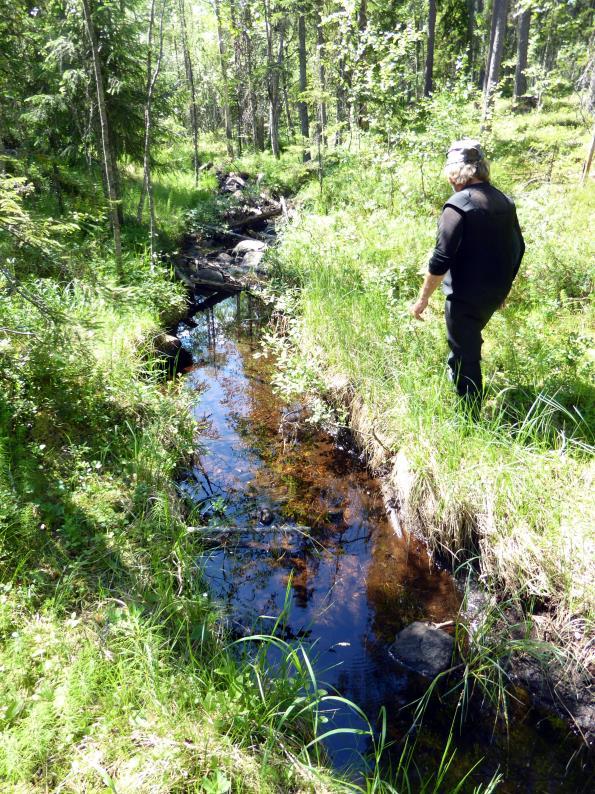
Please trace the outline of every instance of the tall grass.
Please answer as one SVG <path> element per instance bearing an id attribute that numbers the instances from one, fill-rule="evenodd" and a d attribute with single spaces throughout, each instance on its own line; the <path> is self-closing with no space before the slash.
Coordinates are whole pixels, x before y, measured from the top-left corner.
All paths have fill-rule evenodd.
<path id="1" fill-rule="evenodd" d="M 393 463 L 391 478 L 404 506 L 406 522 L 426 536 L 433 549 L 457 563 L 470 556 L 477 557 L 480 576 L 490 589 L 549 606 L 552 613 L 575 613 L 591 622 L 594 604 L 591 578 L 594 518 L 590 494 L 594 420 L 591 347 L 593 242 L 587 219 L 595 208 L 594 185 L 578 186 L 578 170 L 588 133 L 569 104 L 558 103 L 552 110 L 516 118 L 503 107 L 488 145 L 495 183 L 515 196 L 528 251 L 505 311 L 496 314 L 485 331 L 484 364 L 488 394 L 480 422 L 470 423 L 459 410 L 446 376 L 446 346 L 440 295 L 434 298 L 424 323 L 411 321 L 406 309 L 417 293 L 427 255 L 432 248 L 436 219 L 449 190 L 440 175 L 441 149 L 426 161 L 423 181 L 417 161 L 406 150 L 387 153 L 372 142 L 361 141 L 359 152 L 341 152 L 320 188 L 306 187 L 299 196 L 300 219 L 287 225 L 274 258 L 283 310 L 294 314 L 285 343 L 294 355 L 285 355 L 278 381 L 282 388 L 308 388 L 332 395 L 349 408 L 352 424 L 375 465 Z M 457 121 L 443 121 L 443 128 L 418 133 L 421 149 L 433 151 L 433 137 L 458 138 Z M 465 119 L 465 132 L 477 133 L 476 120 Z"/>

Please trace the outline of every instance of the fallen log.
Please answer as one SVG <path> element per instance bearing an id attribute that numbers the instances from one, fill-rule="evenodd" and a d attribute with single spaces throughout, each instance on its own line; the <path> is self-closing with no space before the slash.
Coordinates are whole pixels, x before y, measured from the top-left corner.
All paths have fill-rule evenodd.
<path id="1" fill-rule="evenodd" d="M 281 206 L 280 206 L 264 211 L 257 215 L 246 216 L 237 220 L 230 219 L 227 221 L 232 229 L 240 229 L 255 223 L 267 220 L 271 218 L 276 217 L 282 214 L 282 210 Z"/>

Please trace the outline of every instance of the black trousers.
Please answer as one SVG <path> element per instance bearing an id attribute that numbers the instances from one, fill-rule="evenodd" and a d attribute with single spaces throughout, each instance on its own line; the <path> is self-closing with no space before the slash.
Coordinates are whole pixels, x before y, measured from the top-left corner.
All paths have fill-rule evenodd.
<path id="1" fill-rule="evenodd" d="M 448 358 L 449 373 L 459 395 L 469 401 L 479 405 L 482 396 L 481 349 L 483 341 L 481 332 L 497 308 L 497 305 L 476 305 L 448 296 L 445 303 L 445 316 L 448 342 L 451 352 Z"/>

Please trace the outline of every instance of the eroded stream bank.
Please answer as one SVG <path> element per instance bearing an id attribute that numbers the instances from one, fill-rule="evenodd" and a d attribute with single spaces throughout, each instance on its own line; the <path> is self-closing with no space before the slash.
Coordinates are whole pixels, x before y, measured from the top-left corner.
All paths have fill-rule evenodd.
<path id="1" fill-rule="evenodd" d="M 187 377 L 188 388 L 196 391 L 195 415 L 206 427 L 194 466 L 182 486 L 188 496 L 202 507 L 208 551 L 198 560 L 216 598 L 221 603 L 236 636 L 268 631 L 286 606 L 282 635 L 289 640 L 298 638 L 309 644 L 318 680 L 361 706 L 373 722 L 382 704 L 387 707 L 390 737 L 394 740 L 393 763 L 400 756 L 401 741 L 411 726 L 412 711 L 406 706 L 423 692 L 424 681 L 394 662 L 388 650 L 396 632 L 416 619 L 441 623 L 455 617 L 461 598 L 450 575 L 431 566 L 424 548 L 412 537 L 398 537 L 386 514 L 380 487 L 350 446 L 302 421 L 300 405 L 285 405 L 273 394 L 270 379 L 273 363 L 259 356 L 257 337 L 264 310 L 255 300 L 243 294 L 231 297 L 195 316 L 193 326 L 180 329 L 196 363 Z M 469 790 L 499 769 L 506 778 L 499 790 L 507 792 L 590 791 L 588 762 L 577 738 L 552 717 L 513 701 L 511 734 L 495 729 L 489 714 L 473 713 L 457 740 L 457 756 L 451 770 L 451 783 L 484 758 L 470 779 Z M 452 711 L 435 700 L 418 735 L 415 758 L 421 775 L 434 771 L 447 740 Z M 366 738 L 341 733 L 326 742 L 334 765 L 362 767 L 360 755 L 368 750 Z M 334 714 L 331 727 L 362 727 L 361 721 L 347 707 Z M 288 581 L 292 599 L 285 605 Z"/>

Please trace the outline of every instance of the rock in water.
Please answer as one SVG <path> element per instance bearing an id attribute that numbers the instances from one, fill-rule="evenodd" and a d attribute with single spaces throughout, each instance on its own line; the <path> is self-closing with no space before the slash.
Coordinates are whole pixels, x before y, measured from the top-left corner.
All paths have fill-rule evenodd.
<path id="1" fill-rule="evenodd" d="M 257 240 L 243 240 L 236 245 L 233 250 L 233 254 L 237 255 L 244 254 L 249 251 L 261 251 L 265 250 L 267 246 L 264 242 Z"/>
<path id="2" fill-rule="evenodd" d="M 244 256 L 241 263 L 242 267 L 248 269 L 257 270 L 259 267 L 264 257 L 264 251 L 248 251 Z"/>
<path id="3" fill-rule="evenodd" d="M 454 641 L 452 637 L 441 630 L 420 622 L 416 621 L 398 633 L 395 640 L 389 648 L 389 652 L 393 659 L 410 670 L 426 677 L 433 678 L 450 666 L 454 647 Z"/>
<path id="4" fill-rule="evenodd" d="M 168 369 L 171 374 L 187 367 L 193 363 L 192 355 L 183 347 L 180 339 L 176 336 L 165 333 L 161 333 L 156 336 L 153 341 L 153 348 L 157 356 L 165 360 Z"/>
<path id="5" fill-rule="evenodd" d="M 265 507 L 260 509 L 259 514 L 259 520 L 262 525 L 269 526 L 273 523 L 274 517 L 273 512 L 269 509 Z"/>

